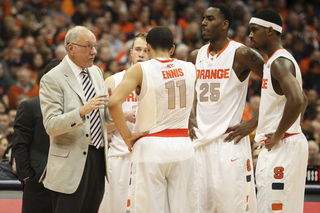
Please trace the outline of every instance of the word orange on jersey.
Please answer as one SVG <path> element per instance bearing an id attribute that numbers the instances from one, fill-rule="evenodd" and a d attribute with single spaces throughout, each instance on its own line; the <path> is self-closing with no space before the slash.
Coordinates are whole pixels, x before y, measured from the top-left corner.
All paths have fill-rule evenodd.
<path id="1" fill-rule="evenodd" d="M 131 93 L 130 93 L 126 100 L 126 102 L 137 102 L 137 98 L 135 97 L 135 93 L 133 92 Z"/>
<path id="2" fill-rule="evenodd" d="M 262 79 L 262 83 L 261 88 L 263 89 L 267 89 L 267 85 L 268 79 Z"/>
<path id="3" fill-rule="evenodd" d="M 181 68 L 177 68 L 179 69 L 166 70 L 162 71 L 163 78 L 166 79 L 174 78 L 182 76 L 184 76 L 184 73 L 183 73 Z"/>
<path id="4" fill-rule="evenodd" d="M 226 79 L 230 77 L 230 69 L 200 69 L 197 70 L 198 74 L 198 79 Z"/>

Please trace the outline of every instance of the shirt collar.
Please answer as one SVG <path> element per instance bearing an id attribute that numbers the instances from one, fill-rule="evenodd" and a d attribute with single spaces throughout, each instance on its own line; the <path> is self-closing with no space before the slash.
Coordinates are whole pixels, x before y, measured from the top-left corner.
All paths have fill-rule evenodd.
<path id="1" fill-rule="evenodd" d="M 74 63 L 69 57 L 67 54 L 66 57 L 67 62 L 71 68 L 76 77 L 78 77 L 80 74 L 82 70 L 82 68 L 81 68 Z"/>

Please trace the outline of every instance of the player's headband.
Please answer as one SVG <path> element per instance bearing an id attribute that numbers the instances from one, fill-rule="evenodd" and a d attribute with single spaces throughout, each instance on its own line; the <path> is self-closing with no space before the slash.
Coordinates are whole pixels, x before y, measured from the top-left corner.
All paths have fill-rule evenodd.
<path id="1" fill-rule="evenodd" d="M 271 27 L 275 30 L 281 33 L 282 33 L 282 27 L 274 23 L 267 21 L 264 20 L 259 18 L 253 17 L 252 17 L 249 23 L 250 24 L 255 24 L 265 27 Z"/>

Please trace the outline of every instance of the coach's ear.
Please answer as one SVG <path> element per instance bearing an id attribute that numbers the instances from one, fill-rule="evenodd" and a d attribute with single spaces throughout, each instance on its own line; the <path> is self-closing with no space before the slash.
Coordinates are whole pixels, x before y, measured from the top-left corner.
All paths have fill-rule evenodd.
<path id="1" fill-rule="evenodd" d="M 172 56 L 174 52 L 175 48 L 175 45 L 173 44 L 169 52 L 170 56 Z"/>

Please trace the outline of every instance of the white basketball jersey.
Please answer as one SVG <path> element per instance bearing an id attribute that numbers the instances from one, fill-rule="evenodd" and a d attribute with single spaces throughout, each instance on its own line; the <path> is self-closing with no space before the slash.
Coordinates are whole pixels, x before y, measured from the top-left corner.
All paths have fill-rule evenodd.
<path id="1" fill-rule="evenodd" d="M 167 129 L 184 129 L 188 128 L 188 121 L 194 98 L 194 88 L 196 77 L 196 73 L 194 65 L 192 63 L 174 59 L 162 59 L 158 58 L 143 62 L 139 62 L 141 66 L 143 74 L 142 86 L 140 93 L 137 97 L 138 101 L 137 118 L 134 130 L 134 132 L 140 132 L 149 131 L 150 134 Z"/>
<path id="2" fill-rule="evenodd" d="M 297 63 L 291 54 L 287 50 L 280 48 L 272 55 L 264 65 L 263 77 L 261 89 L 261 99 L 259 111 L 259 116 L 258 127 L 256 132 L 255 141 L 259 142 L 265 139 L 265 135 L 269 133 L 274 133 L 279 125 L 280 119 L 282 117 L 285 106 L 287 100 L 285 95 L 279 95 L 274 91 L 271 78 L 271 65 L 276 58 L 283 57 L 289 59 L 293 63 L 295 67 L 296 78 L 299 84 L 302 92 L 302 81 L 301 72 L 299 67 Z M 300 120 L 300 115 L 295 122 L 286 132 L 290 134 L 295 133 L 301 133 Z"/>
<path id="3" fill-rule="evenodd" d="M 196 132 L 198 139 L 194 142 L 196 147 L 212 141 L 226 132 L 227 128 L 236 125 L 240 123 L 245 105 L 245 100 L 247 91 L 249 76 L 242 83 L 238 78 L 232 67 L 233 67 L 235 52 L 239 47 L 244 46 L 240 43 L 230 40 L 226 46 L 217 54 L 213 56 L 209 54 L 210 50 L 210 44 L 204 45 L 199 51 L 196 59 L 197 75 L 197 82 L 196 86 L 197 96 L 197 116 L 198 128 Z"/>
<path id="4" fill-rule="evenodd" d="M 110 147 L 108 152 L 108 156 L 121 156 L 130 153 L 127 146 L 123 140 L 118 130 L 115 130 L 113 133 L 112 143 L 110 143 Z M 137 104 L 137 100 L 136 95 L 134 90 L 127 98 L 125 102 L 123 102 L 122 107 L 123 112 L 128 111 L 129 111 L 136 108 Z M 125 70 L 117 73 L 112 76 L 114 78 L 115 84 L 115 88 L 118 86 L 123 79 L 124 76 L 126 72 Z M 128 128 L 132 131 L 134 127 L 134 124 L 130 122 L 126 122 Z"/>

